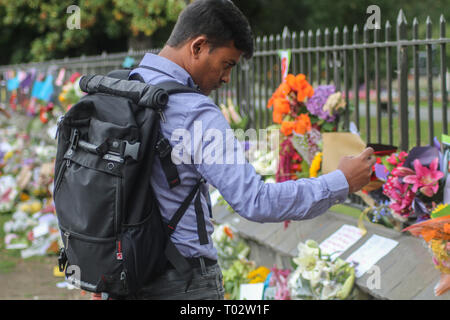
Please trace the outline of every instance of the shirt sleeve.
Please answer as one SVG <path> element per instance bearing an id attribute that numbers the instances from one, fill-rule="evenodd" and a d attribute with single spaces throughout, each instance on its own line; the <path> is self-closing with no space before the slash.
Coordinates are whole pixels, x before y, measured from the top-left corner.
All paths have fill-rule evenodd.
<path id="1" fill-rule="evenodd" d="M 279 222 L 287 220 L 299 220 L 313 218 L 323 213 L 333 205 L 344 202 L 348 194 L 348 183 L 343 173 L 339 170 L 314 178 L 293 180 L 277 183 L 265 183 L 250 163 L 246 161 L 243 149 L 235 137 L 231 128 L 218 107 L 208 98 L 189 111 L 183 127 L 189 132 L 191 144 L 191 158 L 198 172 L 213 186 L 221 193 L 224 198 L 237 213 L 248 220 L 260 222 Z"/>

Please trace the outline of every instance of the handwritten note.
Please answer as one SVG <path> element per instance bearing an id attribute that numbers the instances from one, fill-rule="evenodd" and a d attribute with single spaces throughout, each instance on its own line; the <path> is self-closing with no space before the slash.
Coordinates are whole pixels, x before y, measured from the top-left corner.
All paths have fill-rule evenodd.
<path id="1" fill-rule="evenodd" d="M 363 245 L 349 256 L 346 260 L 348 262 L 352 262 L 356 263 L 355 272 L 356 277 L 360 277 L 366 272 L 372 268 L 380 259 L 386 255 L 398 245 L 398 242 L 394 240 L 376 235 L 372 235 Z"/>
<path id="2" fill-rule="evenodd" d="M 344 225 L 322 242 L 319 246 L 323 253 L 332 255 L 332 258 L 336 258 L 344 252 L 359 240 L 363 235 L 362 231 L 358 228 L 354 226 L 348 225 Z"/>

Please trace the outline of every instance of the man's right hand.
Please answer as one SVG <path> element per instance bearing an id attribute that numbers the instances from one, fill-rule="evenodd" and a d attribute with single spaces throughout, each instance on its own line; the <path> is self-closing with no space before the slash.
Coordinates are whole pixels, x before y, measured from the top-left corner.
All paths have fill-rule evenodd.
<path id="1" fill-rule="evenodd" d="M 358 191 L 370 182 L 370 178 L 372 173 L 372 166 L 376 163 L 376 158 L 373 156 L 374 152 L 373 148 L 369 147 L 357 156 L 347 156 L 342 158 L 339 163 L 338 169 L 342 171 L 346 178 L 349 185 L 349 193 L 353 193 Z"/>

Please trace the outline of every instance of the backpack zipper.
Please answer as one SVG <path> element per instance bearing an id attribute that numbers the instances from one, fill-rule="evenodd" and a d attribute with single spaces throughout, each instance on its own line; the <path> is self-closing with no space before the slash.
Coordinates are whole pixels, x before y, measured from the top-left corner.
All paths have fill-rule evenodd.
<path id="1" fill-rule="evenodd" d="M 67 250 L 69 245 L 69 241 L 70 233 L 66 231 L 65 233 L 64 231 L 64 235 L 66 239 L 65 248 L 65 250 Z"/>
<path id="2" fill-rule="evenodd" d="M 69 159 L 66 159 L 65 166 L 64 164 L 62 165 L 59 173 L 55 182 L 54 191 L 55 194 L 57 190 L 58 190 L 65 172 L 66 168 L 70 167 L 70 163 L 71 164 Z"/>
<path id="3" fill-rule="evenodd" d="M 64 119 L 64 115 L 62 115 L 58 118 L 57 122 L 57 126 L 55 135 L 54 139 L 56 140 L 58 136 L 60 130 L 60 126 L 62 122 Z"/>
<path id="4" fill-rule="evenodd" d="M 80 234 L 72 231 L 68 231 L 63 227 L 60 226 L 60 228 L 64 233 L 65 238 L 66 236 L 66 241 L 68 245 L 68 243 L 69 237 L 78 239 L 84 241 L 98 243 L 102 243 L 111 242 L 116 240 L 116 237 L 104 238 L 98 238 Z"/>
<path id="5" fill-rule="evenodd" d="M 122 190 L 121 186 L 122 180 L 121 178 L 117 177 L 116 181 L 117 181 L 116 187 L 115 216 L 115 230 L 114 230 L 116 235 L 121 234 L 121 228 L 122 220 L 121 222 L 122 214 L 121 216 L 122 210 Z"/>

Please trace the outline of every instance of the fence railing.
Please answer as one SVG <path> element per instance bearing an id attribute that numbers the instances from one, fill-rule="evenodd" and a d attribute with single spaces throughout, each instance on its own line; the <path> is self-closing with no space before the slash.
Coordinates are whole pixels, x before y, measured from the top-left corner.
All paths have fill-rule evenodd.
<path id="1" fill-rule="evenodd" d="M 383 28 L 370 30 L 366 25 L 360 29 L 356 24 L 351 31 L 345 26 L 340 30 L 337 26 L 331 33 L 329 29 L 304 32 L 290 32 L 286 27 L 282 34 L 259 37 L 255 39 L 255 53 L 253 59 L 242 61 L 233 69 L 230 83 L 213 93 L 212 97 L 217 104 L 226 103 L 229 98 L 249 117 L 249 126 L 256 129 L 265 127 L 272 123 L 271 111 L 266 108 L 267 101 L 281 81 L 280 61 L 277 50 L 291 50 L 290 74 L 304 73 L 312 85 L 333 84 L 344 93 L 347 104 L 342 128 L 347 131 L 353 121 L 366 142 L 395 144 L 405 151 L 411 146 L 432 143 L 435 136 L 448 132 L 448 97 L 449 75 L 447 68 L 448 44 L 450 40 L 446 35 L 446 22 L 444 16 L 440 16 L 438 37 L 433 36 L 431 18 L 426 19 L 426 34 L 424 39 L 419 38 L 419 22 L 415 18 L 411 24 L 407 22 L 404 13 L 400 11 L 394 28 L 388 20 Z M 120 68 L 125 57 L 132 57 L 138 63 L 146 52 L 159 52 L 155 49 L 144 51 L 131 51 L 123 53 L 56 60 L 40 63 L 0 66 L 0 75 L 7 70 L 26 70 L 33 68 L 45 72 L 53 69 L 66 68 L 66 78 L 73 72 L 77 71 L 83 74 L 95 73 L 104 74 L 114 69 Z M 8 97 L 0 96 L 0 101 L 6 102 Z"/>

